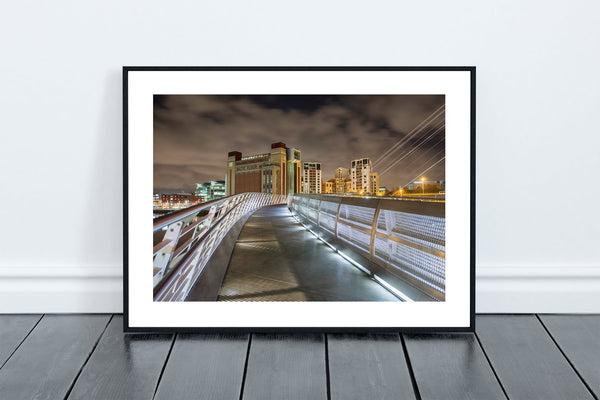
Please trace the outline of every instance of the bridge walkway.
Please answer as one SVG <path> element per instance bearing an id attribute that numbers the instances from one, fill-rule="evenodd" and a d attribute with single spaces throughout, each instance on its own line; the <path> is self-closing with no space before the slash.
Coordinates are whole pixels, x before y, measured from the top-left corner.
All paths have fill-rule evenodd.
<path id="1" fill-rule="evenodd" d="M 399 299 L 316 238 L 297 222 L 285 205 L 263 207 L 256 211 L 245 224 L 236 243 L 217 301 L 399 301 Z"/>

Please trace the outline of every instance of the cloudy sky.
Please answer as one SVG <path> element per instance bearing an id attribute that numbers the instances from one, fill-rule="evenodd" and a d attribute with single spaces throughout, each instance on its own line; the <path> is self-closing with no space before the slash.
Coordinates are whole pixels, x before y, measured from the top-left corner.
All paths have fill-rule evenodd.
<path id="1" fill-rule="evenodd" d="M 240 151 L 243 156 L 270 152 L 270 143 L 281 142 L 301 150 L 302 161 L 322 162 L 323 180 L 331 180 L 337 167 L 350 168 L 351 160 L 368 157 L 374 164 L 374 171 L 382 173 L 379 183 L 389 189 L 398 187 L 417 177 L 434 163 L 439 162 L 423 175 L 429 180 L 443 180 L 445 172 L 443 157 L 445 156 L 444 95 L 362 95 L 358 96 L 296 95 L 219 96 L 205 95 L 154 95 L 154 188 L 156 193 L 187 192 L 195 188 L 196 183 L 225 179 L 227 152 Z"/>

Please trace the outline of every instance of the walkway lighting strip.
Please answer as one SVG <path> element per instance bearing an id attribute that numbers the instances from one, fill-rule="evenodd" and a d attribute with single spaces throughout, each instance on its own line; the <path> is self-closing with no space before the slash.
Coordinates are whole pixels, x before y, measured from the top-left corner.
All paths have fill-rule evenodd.
<path id="1" fill-rule="evenodd" d="M 323 239 L 316 233 L 308 227 L 293 214 L 294 219 L 310 232 L 318 239 L 329 247 L 343 258 L 359 269 L 367 275 L 371 276 L 370 271 L 348 256 Z M 373 274 L 374 281 L 376 281 L 387 290 L 404 302 L 415 302 L 411 298 L 401 291 L 397 289 L 377 275 Z"/>
<path id="2" fill-rule="evenodd" d="M 402 292 L 394 287 L 384 280 L 377 275 L 374 275 L 374 279 L 389 291 L 406 302 L 414 302 L 414 300 L 410 299 L 407 295 Z"/>
<path id="3" fill-rule="evenodd" d="M 337 252 L 340 256 L 348 261 L 356 267 L 364 272 L 370 276 L 371 275 L 370 271 L 369 271 L 358 263 L 339 250 L 337 250 Z"/>

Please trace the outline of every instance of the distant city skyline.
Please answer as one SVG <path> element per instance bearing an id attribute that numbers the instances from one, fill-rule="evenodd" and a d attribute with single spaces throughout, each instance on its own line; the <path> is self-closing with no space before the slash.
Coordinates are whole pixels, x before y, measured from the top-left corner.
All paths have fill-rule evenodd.
<path id="1" fill-rule="evenodd" d="M 395 145 L 407 137 L 410 132 L 435 111 L 444 105 L 444 95 L 362 95 L 358 96 L 298 95 L 213 96 L 209 95 L 154 95 L 154 193 L 191 192 L 200 183 L 225 179 L 227 154 L 231 151 L 239 151 L 245 156 L 268 152 L 271 143 L 281 142 L 302 152 L 302 162 L 317 162 L 322 164 L 322 178 L 324 182 L 334 178 L 335 168 L 349 168 L 352 160 L 368 157 L 374 162 Z M 435 161 L 445 155 L 445 131 L 442 114 L 437 124 L 410 138 L 387 158 L 374 166 L 373 172 L 381 173 L 395 160 L 405 157 L 400 163 L 380 178 L 380 185 L 391 188 L 406 184 Z M 445 163 L 441 162 L 425 174 L 427 180 L 445 180 Z"/>

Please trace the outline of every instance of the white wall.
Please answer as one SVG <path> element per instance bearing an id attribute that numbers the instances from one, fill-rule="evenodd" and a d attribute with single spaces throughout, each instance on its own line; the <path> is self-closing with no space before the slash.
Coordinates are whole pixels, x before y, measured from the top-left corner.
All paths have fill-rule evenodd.
<path id="1" fill-rule="evenodd" d="M 392 1 L 388 2 L 340 1 L 252 1 L 112 1 L 5 1 L 0 9 L 0 106 L 1 112 L 0 155 L 0 221 L 0 312 L 121 311 L 121 253 L 122 249 L 121 74 L 122 65 L 394 65 L 476 65 L 477 71 L 477 226 L 478 310 L 482 312 L 534 312 L 600 311 L 600 219 L 597 206 L 600 196 L 600 135 L 596 118 L 600 109 L 600 4 L 596 1 Z"/>

